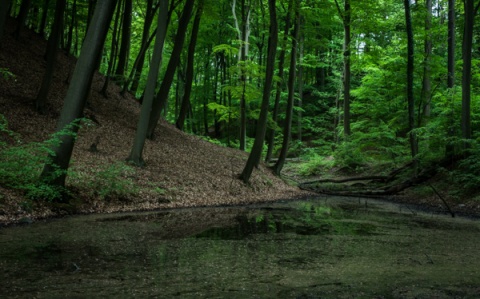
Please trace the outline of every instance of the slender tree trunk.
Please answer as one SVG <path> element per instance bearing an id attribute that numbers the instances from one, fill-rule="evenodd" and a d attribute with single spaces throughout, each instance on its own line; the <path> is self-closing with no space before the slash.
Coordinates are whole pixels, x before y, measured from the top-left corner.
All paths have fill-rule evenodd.
<path id="1" fill-rule="evenodd" d="M 36 108 L 39 113 L 43 114 L 47 100 L 48 94 L 51 84 L 52 79 L 54 74 L 58 50 L 59 44 L 60 35 L 60 31 L 63 27 L 63 17 L 66 5 L 66 0 L 57 0 L 55 11 L 54 21 L 52 25 L 51 32 L 48 42 L 46 55 L 47 61 L 46 68 L 41 87 L 37 95 L 36 100 Z"/>
<path id="2" fill-rule="evenodd" d="M 273 170 L 276 175 L 280 175 L 281 171 L 282 170 L 287 156 L 289 144 L 291 133 L 293 113 L 294 95 L 294 88 L 296 76 L 297 48 L 297 43 L 299 35 L 300 19 L 300 4 L 301 0 L 296 0 L 295 10 L 294 27 L 292 39 L 292 48 L 290 56 L 290 65 L 288 83 L 288 95 L 286 115 L 285 123 L 283 133 L 283 140 L 280 155 L 277 161 L 273 167 Z"/>
<path id="3" fill-rule="evenodd" d="M 464 10 L 465 12 L 464 17 L 465 21 L 464 21 L 463 52 L 462 93 L 462 107 L 461 120 L 462 138 L 466 140 L 471 139 L 471 87 L 472 75 L 471 71 L 472 67 L 472 56 L 473 34 L 475 11 L 474 4 L 474 0 L 464 0 Z M 467 142 L 464 147 L 468 147 Z"/>
<path id="4" fill-rule="evenodd" d="M 46 22 L 48 14 L 49 0 L 45 0 L 44 3 L 42 12 L 42 16 L 40 24 L 38 29 L 39 35 L 40 33 L 43 37 L 45 33 Z"/>
<path id="5" fill-rule="evenodd" d="M 301 142 L 302 140 L 302 116 L 303 96 L 304 74 L 304 69 L 302 65 L 301 64 L 303 61 L 303 56 L 304 38 L 302 34 L 299 41 L 299 58 L 300 64 L 298 67 L 298 100 L 298 109 L 299 107 L 297 114 L 297 140 Z"/>
<path id="6" fill-rule="evenodd" d="M 431 113 L 431 69 L 430 65 L 431 63 L 432 47 L 431 30 L 432 8 L 432 0 L 425 0 L 426 8 L 425 31 L 424 55 L 423 84 L 423 89 L 422 87 L 423 95 L 423 115 L 428 118 Z M 418 123 L 420 124 L 420 120 Z"/>
<path id="7" fill-rule="evenodd" d="M 276 83 L 276 89 L 274 105 L 272 117 L 274 125 L 277 125 L 278 114 L 279 110 L 279 105 L 282 91 L 285 83 L 284 80 L 284 67 L 286 51 L 287 44 L 290 27 L 290 22 L 292 10 L 294 6 L 293 3 L 294 0 L 290 0 L 288 6 L 284 32 L 282 44 L 282 49 L 279 56 L 278 71 L 278 76 L 281 80 Z M 274 145 L 275 132 L 275 128 L 270 128 L 267 132 L 267 151 L 265 159 L 266 163 L 270 161 L 272 156 Z"/>
<path id="8" fill-rule="evenodd" d="M 71 13 L 71 17 L 68 31 L 67 36 L 67 40 L 66 47 L 65 51 L 69 54 L 70 54 L 72 48 L 73 38 L 73 33 L 75 25 L 77 10 L 77 0 L 74 0 L 72 6 Z"/>
<path id="9" fill-rule="evenodd" d="M 194 76 L 194 63 L 195 49 L 197 40 L 201 17 L 203 12 L 203 4 L 204 0 L 200 0 L 196 12 L 191 35 L 190 43 L 188 48 L 187 61 L 186 77 L 185 84 L 185 88 L 178 118 L 176 122 L 176 126 L 179 130 L 183 130 L 185 119 L 189 110 L 191 104 L 190 102 L 190 98 Z"/>
<path id="10" fill-rule="evenodd" d="M 148 125 L 154 97 L 155 89 L 162 60 L 164 43 L 167 31 L 168 21 L 167 17 L 168 11 L 168 0 L 160 0 L 160 5 L 158 19 L 158 24 L 152 60 L 150 65 L 146 87 L 136 132 L 132 150 L 127 160 L 138 166 L 142 166 L 146 164 L 142 158 L 142 154 L 147 134 Z"/>
<path id="11" fill-rule="evenodd" d="M 101 93 L 106 99 L 108 96 L 107 92 L 110 80 L 115 64 L 117 53 L 118 45 L 118 41 L 117 39 L 119 31 L 118 29 L 121 11 L 121 5 L 117 5 L 117 9 L 116 10 L 113 30 L 111 34 L 112 38 L 111 46 L 110 49 L 109 62 L 107 72 L 105 79 L 104 84 L 102 88 Z"/>
<path id="12" fill-rule="evenodd" d="M 351 133 L 351 128 L 350 124 L 351 120 L 350 113 L 350 92 L 351 70 L 350 64 L 351 50 L 351 45 L 350 47 L 351 39 L 351 29 L 350 25 L 351 21 L 351 15 L 350 0 L 345 0 L 344 31 L 345 31 L 344 52 L 344 134 L 347 138 Z"/>
<path id="13" fill-rule="evenodd" d="M 416 135 L 414 131 L 415 127 L 415 111 L 414 88 L 414 41 L 412 24 L 411 20 L 410 5 L 409 0 L 404 0 L 405 13 L 406 25 L 407 39 L 408 44 L 407 46 L 408 50 L 407 57 L 407 92 L 408 114 L 408 121 L 410 141 L 411 152 L 412 158 L 415 159 L 418 153 L 418 147 Z"/>
<path id="14" fill-rule="evenodd" d="M 56 186 L 65 186 L 66 172 L 68 168 L 75 141 L 74 136 L 78 130 L 76 123 L 82 116 L 91 80 L 108 31 L 109 23 L 117 0 L 102 0 L 97 4 L 90 28 L 87 32 L 84 44 L 73 74 L 72 80 L 69 86 L 60 117 L 57 124 L 57 132 L 64 133 L 59 137 L 61 142 L 57 145 L 53 147 L 52 152 L 49 156 L 51 162 L 47 162 L 40 177 L 45 181 Z M 61 174 L 57 175 L 60 169 Z"/>
<path id="15" fill-rule="evenodd" d="M 455 0 L 448 0 L 448 58 L 447 63 L 448 67 L 447 76 L 447 86 L 451 95 L 452 103 L 454 98 L 455 76 L 455 22 Z M 450 118 L 448 122 L 447 137 L 453 138 L 455 134 L 455 119 L 453 106 L 451 109 Z M 447 143 L 445 150 L 446 157 L 454 157 L 454 145 L 451 143 Z"/>
<path id="16" fill-rule="evenodd" d="M 154 131 L 160 118 L 161 112 L 167 104 L 169 91 L 175 74 L 175 70 L 178 64 L 182 50 L 189 21 L 190 20 L 195 0 L 187 0 L 180 18 L 174 45 L 167 69 L 157 96 L 153 103 L 147 133 L 147 138 L 153 139 L 154 135 Z"/>
<path id="17" fill-rule="evenodd" d="M 232 7 L 232 11 L 239 40 L 241 41 L 239 60 L 239 64 L 241 68 L 240 75 L 240 83 L 242 87 L 242 92 L 240 98 L 240 134 L 239 138 L 240 142 L 240 150 L 245 150 L 246 146 L 246 132 L 247 124 L 246 111 L 247 107 L 246 98 L 246 92 L 247 78 L 245 68 L 249 50 L 248 46 L 250 33 L 250 5 L 246 4 L 246 0 L 241 0 L 241 28 L 238 22 L 236 11 L 236 0 L 233 0 Z"/>
<path id="18" fill-rule="evenodd" d="M 21 4 L 19 13 L 17 17 L 17 27 L 14 33 L 14 37 L 18 40 L 23 29 L 28 15 L 28 12 L 30 8 L 31 0 L 23 0 Z"/>
<path id="19" fill-rule="evenodd" d="M 2 0 L 4 1 L 0 1 L 0 48 L 2 44 L 2 43 L 5 25 L 8 17 L 9 8 L 11 3 L 11 0 Z"/>
<path id="20" fill-rule="evenodd" d="M 268 114 L 270 93 L 272 88 L 276 51 L 278 40 L 278 27 L 276 15 L 276 0 L 269 0 L 270 26 L 269 30 L 268 51 L 267 61 L 265 82 L 260 113 L 254 144 L 244 169 L 240 177 L 244 183 L 248 183 L 254 167 L 259 165 L 261 154 L 264 142 L 267 125 L 267 120 Z"/>
<path id="21" fill-rule="evenodd" d="M 118 60 L 116 72 L 115 72 L 118 82 L 122 83 L 125 79 L 125 72 L 127 68 L 128 60 L 129 56 L 131 39 L 132 17 L 132 7 L 133 5 L 132 0 L 125 0 L 125 4 L 123 18 L 122 32 L 121 43 Z"/>
<path id="22" fill-rule="evenodd" d="M 153 0 L 148 0 L 147 3 L 146 15 L 144 21 L 142 36 L 142 43 L 141 41 L 142 48 L 146 44 L 149 38 L 149 34 L 151 26 L 153 22 L 154 17 L 157 7 L 153 8 Z M 143 69 L 143 65 L 145 60 L 145 51 L 140 51 L 136 60 L 136 62 L 133 68 L 135 69 L 134 74 L 132 79 L 132 83 L 131 90 L 134 95 L 137 92 L 140 78 Z"/>
<path id="23" fill-rule="evenodd" d="M 455 84 L 455 4 L 456 0 L 448 0 L 448 69 L 447 84 L 448 88 L 453 88 Z"/>

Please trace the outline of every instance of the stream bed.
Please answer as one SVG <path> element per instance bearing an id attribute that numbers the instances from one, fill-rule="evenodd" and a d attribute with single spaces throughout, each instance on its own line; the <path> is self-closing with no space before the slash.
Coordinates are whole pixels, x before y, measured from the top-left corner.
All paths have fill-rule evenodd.
<path id="1" fill-rule="evenodd" d="M 369 199 L 326 197 L 309 200 L 273 203 L 253 206 L 179 209 L 151 212 L 77 216 L 0 229 L 0 298 L 6 298 L 206 298 L 480 298 L 480 221 L 421 212 L 410 207 Z"/>

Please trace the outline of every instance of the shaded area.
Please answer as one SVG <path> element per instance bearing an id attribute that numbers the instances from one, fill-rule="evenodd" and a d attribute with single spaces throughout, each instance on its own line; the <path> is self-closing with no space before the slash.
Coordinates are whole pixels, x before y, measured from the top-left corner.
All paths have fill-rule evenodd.
<path id="1" fill-rule="evenodd" d="M 440 215 L 425 214 L 411 209 L 374 200 L 357 200 L 342 198 L 326 198 L 304 201 L 297 201 L 252 207 L 196 208 L 157 212 L 83 216 L 2 229 L 0 235 L 0 293 L 8 297 L 28 297 L 47 298 L 58 297 L 147 296 L 165 298 L 349 298 L 355 297 L 378 298 L 477 298 L 480 294 L 480 283 L 478 254 L 480 225 L 477 221 Z"/>

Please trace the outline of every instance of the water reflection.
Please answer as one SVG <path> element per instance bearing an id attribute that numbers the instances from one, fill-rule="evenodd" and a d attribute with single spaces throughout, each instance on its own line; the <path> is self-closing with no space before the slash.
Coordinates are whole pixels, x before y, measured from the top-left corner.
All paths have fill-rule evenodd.
<path id="1" fill-rule="evenodd" d="M 459 297 L 474 298 L 480 295 L 479 261 L 478 256 L 480 225 L 474 221 L 402 211 L 401 207 L 374 201 L 359 202 L 349 199 L 331 198 L 326 204 L 324 200 L 281 203 L 255 207 L 216 208 L 174 210 L 159 212 L 83 216 L 0 230 L 0 295 L 7 297 L 49 298 L 62 297 L 102 297 L 215 298 L 349 298 L 355 297 L 424 298 L 450 298 L 452 293 Z"/>

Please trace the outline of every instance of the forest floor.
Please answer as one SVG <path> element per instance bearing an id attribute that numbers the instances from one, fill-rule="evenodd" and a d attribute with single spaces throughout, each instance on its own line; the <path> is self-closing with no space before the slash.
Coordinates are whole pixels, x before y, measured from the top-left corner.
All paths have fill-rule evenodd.
<path id="1" fill-rule="evenodd" d="M 140 103 L 130 94 L 120 95 L 120 87 L 110 82 L 107 99 L 100 92 L 106 78 L 98 73 L 94 76 L 92 88 L 85 111 L 85 117 L 93 120 L 81 127 L 74 149 L 71 166 L 74 174 L 67 178 L 67 185 L 73 192 L 75 206 L 58 207 L 40 202 L 27 203 L 21 192 L 0 186 L 0 223 L 14 222 L 19 220 L 51 217 L 67 213 L 108 213 L 120 211 L 145 210 L 193 206 L 234 205 L 304 197 L 310 194 L 286 183 L 274 174 L 264 165 L 254 170 L 249 186 L 237 178 L 242 171 L 248 156 L 245 152 L 212 144 L 198 137 L 184 133 L 162 120 L 157 127 L 155 140 L 147 140 L 144 150 L 145 168 L 130 167 L 130 171 L 119 171 L 130 153 L 140 110 Z M 46 112 L 42 115 L 36 112 L 34 102 L 42 80 L 46 64 L 43 58 L 47 44 L 40 35 L 25 29 L 18 41 L 11 37 L 12 23 L 6 31 L 0 51 L 0 68 L 7 69 L 14 77 L 0 77 L 0 112 L 8 120 L 8 129 L 14 132 L 22 144 L 47 140 L 55 132 L 56 124 L 68 86 L 68 79 L 74 69 L 76 60 L 73 56 L 60 52 L 52 86 L 50 90 Z M 104 198 L 91 188 L 123 189 L 135 186 L 135 193 L 125 189 L 120 196 L 114 192 Z M 100 175 L 118 185 L 100 187 L 96 179 Z M 4 134 L 0 134 L 0 138 L 13 146 L 19 143 Z M 96 151 L 89 150 L 96 142 Z M 119 178 L 108 177 L 120 174 Z"/>
<path id="2" fill-rule="evenodd" d="M 110 82 L 107 98 L 100 93 L 105 80 L 103 76 L 97 73 L 94 78 L 92 88 L 85 111 L 85 118 L 92 120 L 83 124 L 76 141 L 71 164 L 72 173 L 67 177 L 67 186 L 72 192 L 72 205 L 55 205 L 47 202 L 27 200 L 22 192 L 0 185 L 0 224 L 54 217 L 67 214 L 106 213 L 125 211 L 201 206 L 248 204 L 297 198 L 314 197 L 315 193 L 304 191 L 274 175 L 264 163 L 254 170 L 249 186 L 237 178 L 244 166 L 249 154 L 241 151 L 212 144 L 199 137 L 184 133 L 162 120 L 157 127 L 155 139 L 146 141 L 144 152 L 146 167 L 142 168 L 131 167 L 126 170 L 123 166 L 132 146 L 140 109 L 138 101 L 130 94 L 120 95 L 120 87 Z M 76 60 L 73 56 L 60 52 L 46 111 L 42 115 L 36 112 L 34 102 L 42 80 L 46 64 L 43 57 L 46 47 L 43 37 L 25 29 L 18 41 L 12 38 L 13 25 L 8 25 L 0 47 L 0 69 L 7 69 L 13 76 L 0 77 L 0 113 L 8 120 L 8 129 L 15 133 L 16 138 L 0 133 L 0 140 L 12 146 L 23 146 L 48 140 L 54 132 L 68 86 L 68 81 L 74 69 Z M 414 193 L 407 193 L 400 196 L 394 196 L 389 198 L 401 202 L 418 203 L 431 208 L 443 208 L 438 198 L 427 196 L 420 198 Z M 454 203 L 456 209 L 480 215 L 480 203 L 476 201 Z M 121 191 L 102 195 L 101 190 Z M 99 177 L 111 184 L 103 185 Z M 91 150 L 94 143 L 97 150 Z"/>

